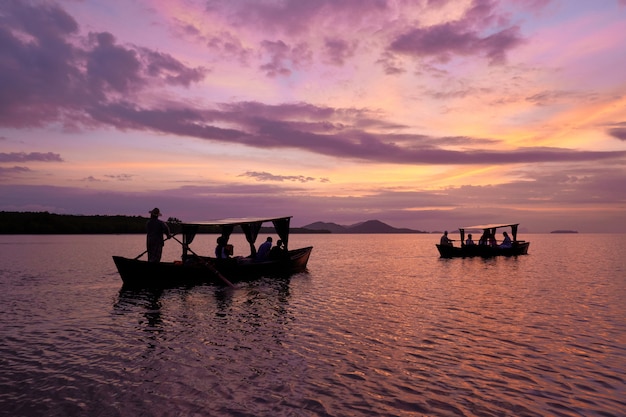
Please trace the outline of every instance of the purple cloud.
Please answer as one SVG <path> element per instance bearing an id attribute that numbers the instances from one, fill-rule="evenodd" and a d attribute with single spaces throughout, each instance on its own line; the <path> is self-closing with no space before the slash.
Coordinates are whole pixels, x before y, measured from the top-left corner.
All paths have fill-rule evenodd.
<path id="1" fill-rule="evenodd" d="M 15 166 L 11 167 L 0 167 L 0 178 L 6 175 L 15 174 L 20 174 L 30 172 L 32 171 L 29 168 L 20 166 Z"/>
<path id="2" fill-rule="evenodd" d="M 345 63 L 346 59 L 352 57 L 358 44 L 356 41 L 351 43 L 345 40 L 338 38 L 326 38 L 324 44 L 324 53 L 328 58 L 328 62 L 334 65 L 341 66 Z"/>
<path id="3" fill-rule="evenodd" d="M 90 109 L 90 114 L 95 120 L 123 129 L 145 130 L 244 145 L 261 148 L 292 148 L 335 157 L 399 164 L 500 164 L 542 162 L 591 161 L 626 157 L 626 151 L 603 152 L 583 151 L 555 148 L 522 148 L 510 151 L 471 150 L 466 151 L 445 149 L 440 146 L 465 144 L 469 146 L 492 142 L 487 139 L 432 137 L 414 134 L 374 133 L 355 126 L 371 124 L 368 111 L 354 109 L 346 110 L 297 104 L 272 106 L 247 102 L 222 105 L 218 110 L 197 110 L 188 108 L 159 110 L 153 109 L 145 110 L 126 103 L 118 103 Z M 239 127 L 226 129 L 212 125 L 222 121 Z"/>
<path id="4" fill-rule="evenodd" d="M 297 34 L 308 30 L 309 26 L 302 22 L 315 22 L 321 20 L 336 19 L 336 21 L 358 21 L 370 15 L 377 15 L 389 9 L 388 2 L 384 0 L 319 0 L 313 1 L 287 0 L 279 2 L 229 2 L 207 1 L 206 9 L 208 13 L 217 13 L 223 16 L 229 16 L 233 25 L 238 27 L 243 26 L 256 26 L 266 31 L 271 28 L 290 34 Z"/>
<path id="5" fill-rule="evenodd" d="M 613 128 L 608 130 L 608 134 L 613 137 L 622 141 L 626 141 L 626 127 L 616 127 L 618 128 Z"/>
<path id="6" fill-rule="evenodd" d="M 21 152 L 15 152 L 11 153 L 0 153 L 0 163 L 13 162 L 34 162 L 32 161 L 41 162 L 63 162 L 63 160 L 59 154 L 54 153 L 50 152 L 46 153 L 34 152 L 29 153 Z"/>
<path id="7" fill-rule="evenodd" d="M 302 43 L 298 44 L 293 47 L 288 46 L 284 41 L 263 41 L 261 44 L 262 49 L 269 55 L 269 61 L 259 67 L 270 77 L 283 76 L 287 76 L 291 75 L 292 69 L 297 69 L 311 62 L 312 58 L 311 52 L 306 44 Z"/>
<path id="8" fill-rule="evenodd" d="M 464 56 L 477 54 L 486 56 L 492 64 L 499 64 L 505 62 L 506 51 L 522 43 L 519 33 L 519 28 L 515 27 L 508 28 L 483 38 L 476 32 L 459 23 L 445 23 L 440 25 L 424 28 L 416 28 L 397 37 L 390 45 L 390 51 L 421 57 L 434 57 L 441 62 L 448 62 L 456 55 Z"/>
<path id="9" fill-rule="evenodd" d="M 118 44 L 114 36 L 106 32 L 89 34 L 87 41 L 78 35 L 78 26 L 72 17 L 56 6 L 36 7 L 31 3 L 12 0 L 3 4 L 0 46 L 9 52 L 0 64 L 0 127 L 41 126 L 51 122 L 62 122 L 76 126 L 102 126 L 184 136 L 261 148 L 281 149 L 290 148 L 341 158 L 400 164 L 503 164 L 536 162 L 595 161 L 623 157 L 625 152 L 592 152 L 542 148 L 534 149 L 522 148 L 505 152 L 476 149 L 494 140 L 482 138 L 456 137 L 435 137 L 417 134 L 388 133 L 404 128 L 385 121 L 380 115 L 366 109 L 320 107 L 304 103 L 269 105 L 253 102 L 222 104 L 213 109 L 173 103 L 150 108 L 141 105 L 138 94 L 147 88 L 162 85 L 187 86 L 202 79 L 206 73 L 203 68 L 190 68 L 169 55 L 139 47 Z M 461 21 L 425 28 L 416 28 L 398 37 L 394 43 L 396 50 L 408 53 L 442 57 L 454 54 L 481 53 L 493 60 L 504 56 L 506 50 L 521 41 L 512 27 L 483 37 L 475 28 L 481 22 L 503 22 L 493 13 L 495 2 L 477 0 Z M 269 76 L 285 75 L 309 61 L 311 52 L 305 44 L 291 46 L 281 41 L 264 41 L 264 50 L 270 58 L 263 68 Z M 327 1 L 306 5 L 291 1 L 283 3 L 284 10 L 296 13 L 317 12 L 325 8 L 337 8 L 345 11 L 359 2 L 353 0 L 338 3 Z M 329 54 L 339 64 L 350 55 L 354 45 L 329 36 L 326 45 Z M 622 141 L 621 127 L 608 132 Z M 385 7 L 381 3 L 373 1 L 366 4 L 371 8 Z M 250 6 L 253 13 L 260 13 L 264 6 Z M 25 17 L 32 13 L 35 23 Z M 547 97 L 541 96 L 532 100 L 543 101 Z"/>
<path id="10" fill-rule="evenodd" d="M 92 33 L 85 39 L 78 34 L 78 25 L 74 19 L 58 6 L 49 3 L 8 0 L 0 5 L 0 49 L 4 52 L 0 65 L 0 126 L 17 127 L 30 127 L 43 126 L 51 122 L 63 122 L 69 125 L 89 125 L 94 122 L 85 116 L 84 109 L 94 104 L 106 102 L 111 99 L 111 93 L 128 94 L 147 87 L 161 84 L 187 86 L 202 79 L 207 71 L 203 68 L 189 68 L 171 56 L 146 49 L 116 44 L 114 36 L 109 33 Z"/>
<path id="11" fill-rule="evenodd" d="M 494 13 L 497 3 L 491 0 L 474 0 L 472 5 L 460 20 L 429 26 L 413 28 L 400 34 L 390 43 L 389 50 L 393 52 L 419 57 L 431 57 L 442 63 L 448 62 L 456 56 L 478 55 L 486 57 L 491 64 L 502 64 L 505 60 L 507 51 L 518 46 L 523 42 L 519 28 L 515 25 L 498 29 L 498 26 L 506 25 L 506 19 Z"/>
<path id="12" fill-rule="evenodd" d="M 109 33 L 98 33 L 96 34 L 90 34 L 90 39 L 95 46 L 87 55 L 87 76 L 90 83 L 96 91 L 103 90 L 110 88 L 119 93 L 127 93 L 133 89 L 138 89 L 144 82 L 140 74 L 141 64 L 135 51 L 116 45 L 114 36 Z"/>

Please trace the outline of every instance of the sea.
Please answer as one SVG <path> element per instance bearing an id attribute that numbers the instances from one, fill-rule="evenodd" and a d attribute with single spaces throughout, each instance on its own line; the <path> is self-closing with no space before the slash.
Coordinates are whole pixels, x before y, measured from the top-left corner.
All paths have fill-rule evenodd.
<path id="1" fill-rule="evenodd" d="M 289 247 L 314 246 L 307 271 L 282 279 L 263 278 L 228 289 L 218 285 L 184 286 L 161 290 L 125 290 L 110 256 L 134 257 L 145 251 L 144 235 L 0 235 L 0 416 L 15 416 L 415 416 L 626 416 L 626 234 L 525 234 L 518 237 L 530 241 L 529 255 L 509 258 L 441 259 L 435 247 L 439 234 L 380 234 L 376 235 L 296 234 L 290 236 Z M 199 235 L 191 246 L 198 254 L 209 254 L 215 246 L 215 235 Z M 162 259 L 173 260 L 180 258 L 180 244 L 168 240 Z M 244 235 L 232 235 L 236 255 L 247 255 Z"/>

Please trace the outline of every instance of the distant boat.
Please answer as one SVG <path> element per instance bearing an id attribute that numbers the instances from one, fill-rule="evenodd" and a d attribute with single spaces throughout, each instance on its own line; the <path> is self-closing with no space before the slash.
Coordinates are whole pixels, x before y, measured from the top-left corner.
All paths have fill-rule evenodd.
<path id="1" fill-rule="evenodd" d="M 517 239 L 518 224 L 489 224 L 485 225 L 470 226 L 459 228 L 461 242 L 459 246 L 435 244 L 442 258 L 477 257 L 513 256 L 524 255 L 528 253 L 530 242 Z M 502 228 L 511 228 L 511 246 L 503 246 L 490 244 L 487 238 L 492 237 L 495 239 L 497 229 Z M 475 241 L 475 244 L 467 245 L 465 242 L 465 230 L 483 230 L 483 237 Z"/>
<path id="2" fill-rule="evenodd" d="M 225 284 L 231 286 L 233 282 L 247 281 L 264 276 L 284 277 L 297 272 L 305 271 L 313 247 L 305 247 L 288 251 L 289 227 L 291 216 L 275 218 L 263 219 L 256 218 L 234 219 L 208 222 L 188 223 L 181 223 L 182 242 L 173 235 L 173 239 L 181 243 L 182 249 L 181 260 L 172 262 L 150 262 L 139 259 L 144 253 L 135 258 L 112 256 L 124 285 L 130 287 L 167 287 L 181 285 L 209 283 Z M 225 245 L 235 226 L 241 227 L 250 246 L 251 256 L 222 259 L 197 254 L 189 247 L 201 226 L 219 226 Z M 262 260 L 255 259 L 256 251 L 254 244 L 263 222 L 272 222 L 277 233 L 284 244 L 285 250 L 281 256 Z"/>

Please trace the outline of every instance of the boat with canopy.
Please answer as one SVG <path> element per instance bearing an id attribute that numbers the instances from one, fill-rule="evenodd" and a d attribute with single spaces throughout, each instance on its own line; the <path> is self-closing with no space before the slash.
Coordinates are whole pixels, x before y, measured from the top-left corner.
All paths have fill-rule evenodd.
<path id="1" fill-rule="evenodd" d="M 517 239 L 519 223 L 513 224 L 489 224 L 463 227 L 459 228 L 460 236 L 460 245 L 455 247 L 452 241 L 449 245 L 441 244 L 435 244 L 442 258 L 477 257 L 514 256 L 527 254 L 530 243 L 526 241 Z M 496 242 L 496 231 L 503 228 L 510 228 L 511 236 L 510 243 L 504 242 L 498 245 Z M 476 240 L 474 244 L 466 244 L 465 234 L 474 231 L 482 232 L 482 236 Z"/>
<path id="2" fill-rule="evenodd" d="M 305 271 L 312 250 L 312 246 L 292 250 L 288 249 L 291 217 L 227 219 L 207 222 L 179 223 L 181 240 L 175 234 L 170 237 L 182 245 L 181 259 L 171 262 L 150 262 L 139 259 L 144 253 L 135 258 L 112 256 L 124 285 L 135 287 L 160 287 L 192 284 L 215 283 L 232 286 L 234 282 L 247 281 L 264 276 L 288 276 L 294 273 Z M 211 256 L 200 256 L 191 249 L 191 244 L 201 229 L 216 230 L 223 245 L 229 248 L 228 241 L 236 226 L 242 230 L 250 247 L 250 255 L 245 257 L 219 258 Z M 279 256 L 257 259 L 255 243 L 262 226 L 265 222 L 271 222 L 276 233 L 285 246 Z"/>

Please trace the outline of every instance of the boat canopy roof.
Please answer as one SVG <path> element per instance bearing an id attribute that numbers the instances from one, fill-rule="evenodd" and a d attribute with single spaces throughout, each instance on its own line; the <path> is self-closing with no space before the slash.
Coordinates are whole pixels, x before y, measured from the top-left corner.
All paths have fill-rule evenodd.
<path id="1" fill-rule="evenodd" d="M 458 228 L 461 230 L 474 229 L 479 229 L 483 230 L 488 229 L 494 229 L 508 227 L 514 227 L 516 228 L 519 224 L 520 223 L 516 223 L 512 224 L 489 224 L 470 226 L 462 227 Z"/>
<path id="2" fill-rule="evenodd" d="M 207 221 L 192 222 L 188 223 L 185 222 L 181 223 L 183 238 L 183 251 L 192 243 L 201 225 L 202 226 L 219 226 L 221 231 L 221 238 L 224 244 L 228 243 L 229 238 L 233 231 L 235 226 L 240 226 L 243 231 L 250 246 L 251 255 L 256 255 L 255 243 L 263 223 L 268 222 L 272 222 L 276 232 L 283 242 L 286 249 L 288 248 L 289 233 L 291 216 L 282 216 L 284 217 L 261 218 L 235 218 Z"/>
<path id="3" fill-rule="evenodd" d="M 266 222 L 283 221 L 291 219 L 292 216 L 282 216 L 284 217 L 262 218 L 249 217 L 247 218 L 230 218 L 214 220 L 191 222 L 182 222 L 181 224 L 184 226 L 235 226 L 245 224 L 260 223 L 262 224 Z"/>
<path id="4" fill-rule="evenodd" d="M 463 227 L 459 228 L 460 233 L 461 237 L 461 244 L 464 245 L 465 238 L 464 237 L 466 230 L 475 230 L 480 229 L 485 231 L 485 233 L 495 234 L 496 229 L 501 228 L 506 228 L 510 227 L 513 241 L 517 241 L 517 234 L 519 223 L 513 223 L 511 224 L 488 224 L 471 226 Z"/>

